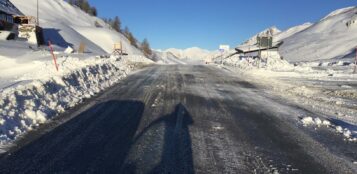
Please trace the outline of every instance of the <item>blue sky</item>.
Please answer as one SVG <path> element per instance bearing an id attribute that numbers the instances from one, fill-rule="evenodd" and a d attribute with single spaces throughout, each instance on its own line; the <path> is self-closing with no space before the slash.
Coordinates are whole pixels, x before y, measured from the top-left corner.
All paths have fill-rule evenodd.
<path id="1" fill-rule="evenodd" d="M 276 26 L 281 30 L 307 22 L 315 22 L 329 13 L 333 10 L 349 6 L 356 6 L 357 0 L 251 0 L 247 1 L 231 0 L 105 0 L 88 0 L 99 9 L 99 17 L 108 17 L 119 16 L 124 26 L 128 26 L 137 38 L 139 40 L 146 38 L 150 41 L 152 48 L 156 49 L 179 48 L 187 48 L 195 46 L 211 50 L 217 49 L 219 44 L 227 44 L 235 46 L 262 30 L 271 26 Z"/>

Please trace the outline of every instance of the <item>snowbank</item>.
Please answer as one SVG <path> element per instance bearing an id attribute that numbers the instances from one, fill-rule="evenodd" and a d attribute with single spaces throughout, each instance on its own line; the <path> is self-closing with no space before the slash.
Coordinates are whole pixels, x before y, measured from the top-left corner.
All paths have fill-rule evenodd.
<path id="1" fill-rule="evenodd" d="M 346 65 L 344 61 L 332 63 L 323 66 L 318 62 L 295 64 L 291 64 L 286 61 L 274 56 L 269 57 L 266 61 L 261 61 L 257 59 L 235 55 L 229 58 L 223 60 L 223 64 L 224 68 L 241 75 L 248 81 L 267 90 L 299 107 L 315 113 L 321 117 L 317 118 L 307 117 L 302 118 L 301 121 L 304 125 L 312 125 L 317 126 L 330 125 L 331 130 L 337 130 L 346 140 L 356 142 L 357 134 L 357 116 L 357 88 L 357 74 L 353 74 L 353 66 Z M 222 66 L 219 58 L 215 63 Z M 329 120 L 339 120 L 334 122 L 329 122 Z M 347 124 L 339 124 L 340 121 Z"/>
<path id="2" fill-rule="evenodd" d="M 19 84 L 14 87 L 7 88 L 0 92 L 0 145 L 5 145 L 14 140 L 19 136 L 33 129 L 49 120 L 59 114 L 83 101 L 83 99 L 89 98 L 111 86 L 123 78 L 134 68 L 128 59 L 148 63 L 152 62 L 143 57 L 138 56 L 136 57 L 126 57 L 122 59 L 116 57 L 106 58 L 99 58 L 101 57 L 83 59 L 68 57 L 63 57 L 58 60 L 60 67 L 60 72 L 56 72 L 52 61 L 47 61 L 37 62 L 39 69 L 34 70 L 18 78 L 18 82 L 27 82 Z M 13 66 L 25 66 L 13 62 Z M 1 70 L 1 74 L 5 71 Z"/>
<path id="3" fill-rule="evenodd" d="M 222 64 L 235 67 L 246 70 L 257 70 L 261 68 L 265 69 L 265 70 L 286 71 L 292 71 L 296 69 L 298 68 L 279 57 L 281 56 L 277 55 L 270 55 L 268 59 L 263 61 L 261 61 L 258 59 L 253 58 L 249 57 L 243 57 L 239 55 L 235 55 L 223 60 L 225 61 Z M 216 63 L 219 64 L 221 60 L 220 59 L 216 59 Z"/>
<path id="4" fill-rule="evenodd" d="M 301 119 L 301 123 L 305 126 L 317 126 L 318 128 L 322 126 L 333 129 L 334 130 L 338 133 L 342 135 L 345 139 L 346 140 L 352 142 L 357 142 L 357 131 L 351 131 L 351 130 L 347 128 L 343 128 L 342 125 L 333 124 L 328 120 L 322 120 L 319 118 L 318 117 L 314 118 L 307 116 L 309 117 L 304 117 Z"/>

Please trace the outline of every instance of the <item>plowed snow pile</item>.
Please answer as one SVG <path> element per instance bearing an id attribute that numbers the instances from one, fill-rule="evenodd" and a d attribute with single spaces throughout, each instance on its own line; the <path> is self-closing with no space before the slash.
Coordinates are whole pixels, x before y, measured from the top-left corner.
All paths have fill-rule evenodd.
<path id="1" fill-rule="evenodd" d="M 270 55 L 268 59 L 260 61 L 258 58 L 247 57 L 240 55 L 235 55 L 224 60 L 223 64 L 226 68 L 243 76 L 252 83 L 265 88 L 268 92 L 272 92 L 308 112 L 294 117 L 301 124 L 317 129 L 326 126 L 331 130 L 342 136 L 346 141 L 357 142 L 357 74 L 353 74 L 357 42 L 357 7 L 349 7 L 334 11 L 319 21 L 314 24 L 308 23 L 290 28 L 284 31 L 280 31 L 274 27 L 264 30 L 237 47 L 249 47 L 256 44 L 256 36 L 268 33 L 273 35 L 274 41 L 284 41 L 283 45 L 279 49 L 280 55 Z M 220 59 L 216 59 L 216 64 L 220 64 Z"/>
<path id="2" fill-rule="evenodd" d="M 70 108 L 95 95 L 113 85 L 123 78 L 134 68 L 137 63 L 152 63 L 152 61 L 144 57 L 141 51 L 130 45 L 128 40 L 121 34 L 114 31 L 100 19 L 86 14 L 79 9 L 72 6 L 62 0 L 40 0 L 40 24 L 43 28 L 46 41 L 51 40 L 54 45 L 59 71 L 57 71 L 49 49 L 45 46 L 38 48 L 23 41 L 0 41 L 0 152 L 20 136 L 57 116 Z M 36 16 L 36 0 L 10 0 L 25 15 Z M 112 52 L 113 45 L 118 42 L 122 43 L 129 56 L 108 56 L 107 54 Z M 85 54 L 73 53 L 79 46 L 82 42 L 86 45 Z M 101 27 L 95 26 L 96 21 Z"/>

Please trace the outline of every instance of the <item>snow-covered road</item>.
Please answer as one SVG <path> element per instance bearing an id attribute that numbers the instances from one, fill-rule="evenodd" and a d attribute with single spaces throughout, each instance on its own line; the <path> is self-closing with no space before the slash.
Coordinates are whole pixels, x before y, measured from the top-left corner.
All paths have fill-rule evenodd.
<path id="1" fill-rule="evenodd" d="M 277 173 L 356 173 L 357 149 L 355 143 L 345 141 L 337 134 L 323 128 L 316 131 L 298 124 L 297 117 L 307 111 L 282 99 L 265 92 L 257 86 L 243 80 L 244 77 L 234 76 L 213 66 L 193 65 L 159 65 L 148 67 L 130 76 L 98 97 L 90 100 L 59 117 L 51 123 L 43 126 L 18 141 L 18 145 L 0 158 L 0 173 Z"/>

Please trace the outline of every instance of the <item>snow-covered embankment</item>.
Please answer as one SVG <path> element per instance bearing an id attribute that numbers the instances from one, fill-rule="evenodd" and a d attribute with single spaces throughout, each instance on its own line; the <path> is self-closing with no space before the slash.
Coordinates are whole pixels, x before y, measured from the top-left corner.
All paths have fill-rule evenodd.
<path id="1" fill-rule="evenodd" d="M 70 57 L 63 57 L 59 59 L 60 68 L 60 72 L 55 72 L 53 63 L 51 61 L 37 62 L 42 64 L 42 68 L 28 74 L 24 75 L 17 80 L 20 82 L 16 87 L 11 87 L 6 89 L 0 90 L 0 146 L 6 146 L 18 137 L 31 130 L 48 121 L 52 118 L 62 113 L 66 110 L 80 103 L 85 99 L 93 96 L 113 85 L 123 78 L 134 68 L 134 64 L 128 61 L 129 58 L 121 59 L 115 57 L 107 58 L 89 58 L 82 60 Z M 129 59 L 150 64 L 150 60 L 140 56 L 135 58 L 130 57 Z"/>

